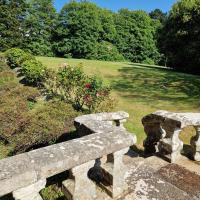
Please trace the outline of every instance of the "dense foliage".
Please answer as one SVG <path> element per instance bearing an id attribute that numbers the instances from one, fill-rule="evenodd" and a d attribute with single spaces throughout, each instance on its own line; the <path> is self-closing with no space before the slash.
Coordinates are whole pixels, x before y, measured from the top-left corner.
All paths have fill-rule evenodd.
<path id="1" fill-rule="evenodd" d="M 13 135 L 15 135 L 21 124 L 25 119 L 25 114 L 29 109 L 28 105 L 28 101 L 34 101 L 35 99 L 39 94 L 39 92 L 35 89 L 30 87 L 26 87 L 22 86 L 14 81 L 15 74 L 11 71 L 9 75 L 7 72 L 7 77 L 10 76 L 10 79 L 7 79 L 7 81 L 1 82 L 0 89 L 0 93 L 4 98 L 0 98 L 0 137 L 4 139 L 7 143 L 11 141 Z M 3 76 L 5 77 L 5 72 L 1 72 L 0 77 Z"/>
<path id="2" fill-rule="evenodd" d="M 71 105 L 64 103 L 66 102 L 59 101 L 37 102 L 41 95 L 39 91 L 36 87 L 25 86 L 19 83 L 15 73 L 11 70 L 5 64 L 0 73 L 0 138 L 0 142 L 4 141 L 4 144 L 12 146 L 13 152 L 11 153 L 17 153 L 26 151 L 30 149 L 54 143 L 55 142 L 62 137 L 73 130 L 73 120 L 78 114 Z M 4 63 L 0 62 L 0 66 Z"/>
<path id="3" fill-rule="evenodd" d="M 19 24 L 17 28 L 22 31 L 20 38 L 24 39 L 13 46 L 18 46 L 36 55 L 43 55 L 50 56 L 54 55 L 64 57 L 69 57 L 95 59 L 116 61 L 125 59 L 137 62 L 148 62 L 157 63 L 159 59 L 159 55 L 154 38 L 156 28 L 152 19 L 144 12 L 133 12 L 131 11 L 115 13 L 105 9 L 103 9 L 94 4 L 87 1 L 75 2 L 77 1 L 72 1 L 64 6 L 61 11 L 57 14 L 53 5 L 53 0 L 31 0 L 26 3 L 24 8 L 26 12 L 24 16 L 20 18 Z M 7 10 L 11 10 L 9 3 L 6 8 Z M 0 9 L 5 9 L 5 6 L 1 5 Z M 11 46 L 9 46 L 2 49 L 3 51 Z M 13 42 L 14 38 L 9 37 Z M 2 38 L 5 43 L 4 39 L 4 35 Z M 128 17 L 125 17 L 126 13 Z"/>
<path id="4" fill-rule="evenodd" d="M 53 55 L 52 48 L 52 32 L 54 29 L 57 16 L 56 11 L 53 5 L 53 0 L 29 0 L 28 3 L 29 7 L 27 10 L 26 17 L 24 21 L 24 24 L 26 32 L 24 36 L 24 40 L 22 46 L 25 50 L 27 50 L 35 55 L 40 55 L 51 56 Z"/>
<path id="5" fill-rule="evenodd" d="M 167 61 L 168 66 L 170 66 L 178 70 L 188 72 L 196 73 L 200 74 L 200 23 L 199 25 L 200 19 L 200 0 L 182 0 L 175 4 L 170 12 L 168 19 L 165 24 L 161 32 L 160 37 L 160 44 L 162 52 L 166 55 Z"/>
<path id="6" fill-rule="evenodd" d="M 5 54 L 5 57 L 6 55 L 8 65 L 12 68 L 21 67 L 22 63 L 26 61 L 32 59 L 33 61 L 34 57 L 31 54 L 27 53 L 22 50 L 18 48 L 12 48 L 8 50 L 7 50 Z"/>
<path id="7" fill-rule="evenodd" d="M 4 142 L 5 145 L 11 145 L 13 149 L 13 153 L 23 152 L 35 148 L 51 144 L 58 141 L 62 141 L 73 128 L 73 120 L 78 114 L 78 110 L 86 113 L 107 111 L 113 108 L 114 104 L 110 96 L 110 88 L 104 85 L 102 80 L 94 76 L 87 76 L 83 71 L 81 66 L 74 67 L 68 66 L 62 67 L 57 71 L 47 69 L 37 60 L 31 54 L 27 53 L 20 49 L 13 48 L 7 51 L 4 58 L 3 54 L 1 55 L 0 68 L 0 96 L 4 98 L 0 98 L 0 142 Z M 26 86 L 20 83 L 18 77 L 22 78 L 21 75 L 26 82 L 22 82 L 30 85 Z M 12 70 L 11 69 L 17 67 L 18 69 Z"/>
<path id="8" fill-rule="evenodd" d="M 50 70 L 46 72 L 46 80 L 44 83 L 45 89 L 46 95 L 47 93 L 48 98 L 58 98 L 68 103 L 72 104 L 75 109 L 79 111 L 94 112 L 101 111 L 99 112 L 105 111 L 105 108 L 111 110 L 115 106 L 110 96 L 111 89 L 103 84 L 103 80 L 95 76 L 87 76 L 83 71 L 81 66 L 71 67 L 73 66 L 67 66 L 59 69 L 57 73 Z"/>
<path id="9" fill-rule="evenodd" d="M 152 11 L 149 13 L 149 15 L 150 17 L 155 20 L 159 20 L 162 24 L 167 20 L 167 13 L 163 13 L 160 9 L 156 9 Z"/>
<path id="10" fill-rule="evenodd" d="M 179 0 L 173 7 L 169 14 L 163 13 L 160 9 L 156 9 L 149 13 L 142 11 L 131 11 L 126 9 L 122 9 L 115 13 L 99 7 L 95 4 L 88 1 L 71 1 L 63 6 L 58 14 L 53 6 L 53 0 L 32 0 L 28 1 L 22 0 L 17 1 L 3 0 L 0 3 L 0 51 L 4 51 L 12 47 L 18 47 L 37 55 L 81 58 L 92 59 L 116 61 L 127 60 L 134 62 L 153 64 L 160 64 L 182 71 L 193 73 L 200 73 L 199 67 L 200 63 L 199 57 L 200 41 L 199 36 L 200 28 L 199 23 L 200 15 L 199 0 Z"/>
<path id="11" fill-rule="evenodd" d="M 121 53 L 123 53 L 124 57 L 129 60 L 133 62 L 138 62 L 147 63 L 152 62 L 151 64 L 155 62 L 156 64 L 159 60 L 159 54 L 158 50 L 156 46 L 156 41 L 154 37 L 155 36 L 156 28 L 148 14 L 143 11 L 130 11 L 126 9 L 123 9 L 119 11 L 119 12 L 115 17 L 116 31 L 117 29 L 116 45 Z"/>
<path id="12" fill-rule="evenodd" d="M 66 57 L 71 56 L 79 58 L 102 59 L 106 59 L 111 53 L 109 52 L 112 51 L 119 59 L 119 53 L 115 47 L 111 46 L 111 50 L 109 51 L 103 51 L 99 52 L 97 48 L 104 46 L 105 49 L 105 41 L 109 42 L 113 41 L 116 35 L 115 24 L 114 25 L 113 14 L 109 11 L 105 10 L 98 7 L 94 4 L 87 2 L 83 2 L 79 3 L 74 1 L 65 5 L 59 14 L 57 26 L 54 37 L 56 42 L 54 47 L 57 55 L 64 56 Z M 115 55 L 113 57 L 112 54 L 110 60 L 115 59 Z"/>
<path id="13" fill-rule="evenodd" d="M 12 47 L 20 47 L 22 44 L 24 37 L 24 18 L 26 14 L 27 6 L 27 5 L 25 0 L 1 0 L 0 3 L 0 51 L 4 51 Z"/>
<path id="14" fill-rule="evenodd" d="M 11 138 L 10 142 L 15 143 L 15 152 L 23 152 L 37 146 L 48 145 L 56 142 L 59 138 L 73 130 L 73 125 L 74 119 L 77 115 L 72 106 L 60 101 L 54 102 L 47 102 L 40 107 L 36 110 L 27 112 L 25 116 L 26 118 L 24 122 L 20 124 L 20 125 L 15 136 Z"/>
<path id="15" fill-rule="evenodd" d="M 40 84 L 44 78 L 45 73 L 45 69 L 46 69 L 44 65 L 39 61 L 34 59 L 30 59 L 32 60 L 28 60 L 24 62 L 23 63 L 21 67 L 21 72 L 24 77 L 24 79 L 27 83 L 36 84 Z"/>

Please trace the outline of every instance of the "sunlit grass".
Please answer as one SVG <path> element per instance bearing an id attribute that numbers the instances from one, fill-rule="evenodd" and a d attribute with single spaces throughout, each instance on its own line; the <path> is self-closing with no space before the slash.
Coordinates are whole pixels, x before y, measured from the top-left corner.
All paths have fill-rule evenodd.
<path id="1" fill-rule="evenodd" d="M 189 75 L 182 73 L 178 73 L 162 67 L 145 65 L 127 62 L 111 62 L 91 60 L 79 59 L 50 58 L 48 57 L 39 57 L 37 58 L 44 63 L 48 68 L 57 69 L 65 63 L 76 66 L 81 63 L 84 67 L 85 72 L 89 74 L 95 74 L 102 77 L 103 79 L 113 87 L 113 95 L 117 98 L 118 104 L 115 110 L 123 110 L 129 113 L 130 117 L 126 125 L 127 129 L 131 132 L 134 132 L 138 138 L 138 144 L 142 145 L 145 135 L 141 121 L 142 117 L 157 110 L 165 110 L 181 112 L 200 112 L 200 76 Z M 183 138 L 188 141 L 188 136 L 192 132 L 187 130 L 187 134 L 183 134 Z"/>

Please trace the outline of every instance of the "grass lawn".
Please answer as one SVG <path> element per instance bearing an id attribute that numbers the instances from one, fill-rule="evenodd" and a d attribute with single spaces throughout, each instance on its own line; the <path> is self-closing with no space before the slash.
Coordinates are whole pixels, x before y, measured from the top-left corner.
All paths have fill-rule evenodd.
<path id="1" fill-rule="evenodd" d="M 89 74 L 95 74 L 102 77 L 105 81 L 111 85 L 113 89 L 113 94 L 119 102 L 115 110 L 122 110 L 127 112 L 131 115 L 126 125 L 129 131 L 135 133 L 138 139 L 138 144 L 142 145 L 145 135 L 141 121 L 142 117 L 157 110 L 163 110 L 183 112 L 200 112 L 200 76 L 189 75 L 182 73 L 178 73 L 162 67 L 138 64 L 126 62 L 110 62 L 79 59 L 70 59 L 47 57 L 37 57 L 42 63 L 48 67 L 57 70 L 63 63 L 67 63 L 71 65 L 77 65 L 82 62 L 85 72 Z M 184 139 L 185 143 L 189 142 L 188 134 L 194 134 L 193 129 L 188 127 L 187 130 L 183 132 L 181 137 Z"/>

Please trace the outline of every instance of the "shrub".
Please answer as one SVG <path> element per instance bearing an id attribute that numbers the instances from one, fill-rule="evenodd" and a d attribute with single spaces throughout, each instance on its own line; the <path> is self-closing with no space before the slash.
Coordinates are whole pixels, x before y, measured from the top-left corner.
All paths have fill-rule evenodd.
<path id="1" fill-rule="evenodd" d="M 9 70 L 9 68 L 5 61 L 1 60 L 1 56 L 0 59 L 0 72 L 1 72 L 5 70 Z"/>
<path id="2" fill-rule="evenodd" d="M 116 47 L 112 44 L 108 42 L 101 42 L 100 44 L 99 42 L 96 49 L 97 51 L 95 58 L 99 60 L 112 61 L 123 61 L 125 60 L 122 54 L 120 54 L 117 48 L 118 47 Z"/>
<path id="3" fill-rule="evenodd" d="M 34 58 L 35 57 L 28 53 L 27 53 L 20 49 L 16 48 L 12 48 L 12 49 L 7 50 L 5 54 L 6 56 L 8 65 L 12 68 L 21 67 L 22 63 L 28 60 L 33 60 Z"/>
<path id="4" fill-rule="evenodd" d="M 107 86 L 104 86 L 103 83 L 102 79 L 96 76 L 92 76 L 87 79 L 83 89 L 81 92 L 82 92 L 83 99 L 82 100 L 84 105 L 88 108 L 89 112 L 102 111 L 100 108 L 100 104 L 104 103 L 108 100 L 110 96 L 111 88 Z M 111 109 L 114 107 L 110 108 Z"/>
<path id="5" fill-rule="evenodd" d="M 45 79 L 43 83 L 44 88 L 44 92 L 47 97 L 47 98 L 51 99 L 52 98 L 59 97 L 59 90 L 58 79 L 57 74 L 54 70 L 50 69 L 46 69 L 45 72 Z"/>
<path id="6" fill-rule="evenodd" d="M 7 82 L 13 81 L 15 78 L 15 73 L 9 70 L 5 70 L 1 72 L 0 73 L 0 85 L 1 85 Z"/>
<path id="7" fill-rule="evenodd" d="M 26 120 L 26 115 L 29 110 L 30 110 L 29 105 L 29 101 L 35 101 L 35 98 L 40 95 L 39 94 L 38 90 L 34 88 L 28 87 L 23 86 L 18 83 L 14 82 L 8 82 L 0 87 L 0 96 L 4 97 L 0 99 L 0 138 L 2 138 L 9 143 L 11 139 L 16 132 L 24 121 Z"/>
<path id="8" fill-rule="evenodd" d="M 18 128 L 17 133 L 11 140 L 14 145 L 15 143 L 15 152 L 23 152 L 28 150 L 37 146 L 42 146 L 50 144 L 55 143 L 57 139 L 58 139 L 65 134 L 72 131 L 74 118 L 77 116 L 77 112 L 75 112 L 72 106 L 60 101 L 54 102 L 47 102 L 43 105 L 33 112 L 29 112 L 26 116 L 26 121 Z"/>
<path id="9" fill-rule="evenodd" d="M 155 65 L 155 64 L 154 60 L 150 58 L 147 58 L 141 62 L 144 64 Z"/>
<path id="10" fill-rule="evenodd" d="M 22 75 L 23 75 L 26 82 L 30 84 L 37 84 L 37 85 L 41 83 L 44 78 L 45 73 L 45 69 L 46 69 L 40 61 L 34 60 L 29 60 L 25 61 L 22 65 L 22 71 L 21 69 Z"/>
<path id="11" fill-rule="evenodd" d="M 5 95 L 3 99 L 1 97 L 0 102 L 0 138 L 3 138 L 6 142 L 10 142 L 10 141 L 18 128 L 19 128 L 21 123 L 25 120 L 25 114 L 28 110 L 27 102 L 20 97 L 18 97 L 16 96 L 11 98 L 9 95 Z"/>
<path id="12" fill-rule="evenodd" d="M 94 112 L 99 105 L 110 98 L 111 89 L 103 84 L 103 80 L 95 76 L 90 77 L 86 75 L 83 71 L 81 66 L 74 67 L 68 66 L 59 69 L 58 73 L 52 72 L 49 71 L 46 79 L 44 83 L 45 90 L 48 97 L 53 98 L 55 97 L 67 102 L 68 103 L 72 104 L 75 109 L 79 111 L 83 111 Z"/>

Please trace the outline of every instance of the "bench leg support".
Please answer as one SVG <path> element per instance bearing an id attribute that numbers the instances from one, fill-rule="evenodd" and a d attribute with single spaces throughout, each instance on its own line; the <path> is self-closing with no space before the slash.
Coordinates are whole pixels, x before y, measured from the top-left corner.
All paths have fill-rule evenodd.
<path id="1" fill-rule="evenodd" d="M 123 158 L 124 154 L 128 152 L 129 148 L 126 148 L 111 154 L 109 155 L 108 156 L 107 161 L 108 162 L 101 166 L 103 177 L 104 180 L 110 185 L 111 185 L 111 188 L 107 188 L 103 186 L 106 191 L 111 197 L 115 198 L 121 195 L 125 192 L 127 191 L 128 187 L 125 180 L 126 167 L 123 162 Z"/>
<path id="2" fill-rule="evenodd" d="M 46 181 L 47 180 L 41 180 L 31 185 L 24 188 L 22 188 L 13 192 L 13 196 L 15 200 L 42 200 L 42 198 L 39 193 L 44 187 L 45 189 Z"/>
<path id="3" fill-rule="evenodd" d="M 193 156 L 195 161 L 200 161 L 200 126 L 196 127 L 195 128 L 196 132 L 196 136 L 191 139 L 191 145 L 193 149 Z"/>
<path id="4" fill-rule="evenodd" d="M 71 177 L 67 180 L 62 182 L 63 186 L 62 189 L 65 196 L 67 200 L 92 200 L 96 198 L 96 186 L 94 182 L 90 179 L 89 180 L 88 174 L 89 170 L 94 166 L 95 162 L 96 161 L 91 161 L 76 167 L 70 170 Z"/>

